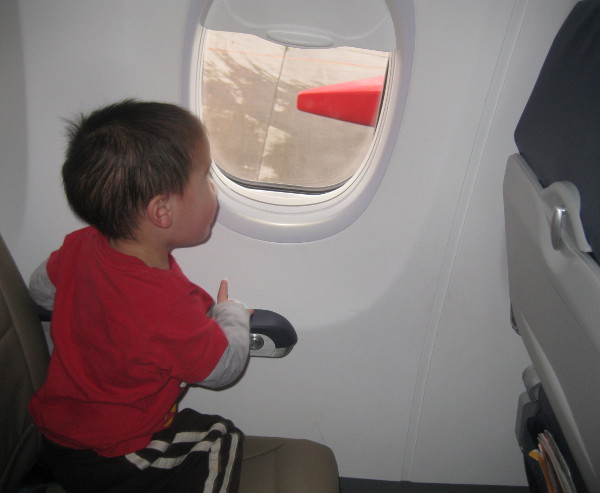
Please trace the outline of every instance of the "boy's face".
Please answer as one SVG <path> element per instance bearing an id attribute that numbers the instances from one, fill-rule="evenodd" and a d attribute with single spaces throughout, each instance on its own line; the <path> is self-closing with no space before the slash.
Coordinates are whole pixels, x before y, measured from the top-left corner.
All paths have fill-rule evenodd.
<path id="1" fill-rule="evenodd" d="M 210 148 L 207 137 L 203 135 L 196 145 L 195 151 L 193 155 L 193 166 L 186 187 L 182 196 L 173 198 L 177 213 L 174 224 L 177 235 L 175 239 L 176 243 L 175 248 L 199 245 L 208 239 L 218 210 L 218 204 L 216 196 L 216 189 L 209 177 L 209 173 L 211 162 Z"/>

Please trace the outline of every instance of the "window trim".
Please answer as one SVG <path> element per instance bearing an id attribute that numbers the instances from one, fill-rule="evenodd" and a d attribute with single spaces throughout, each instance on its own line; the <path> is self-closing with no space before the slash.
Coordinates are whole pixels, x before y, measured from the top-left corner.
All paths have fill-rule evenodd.
<path id="1" fill-rule="evenodd" d="M 407 96 L 412 64 L 414 41 L 414 8 L 412 0 L 405 0 L 399 3 L 387 1 L 396 31 L 399 48 L 390 54 L 386 86 L 382 96 L 381 110 L 372 143 L 365 159 L 354 176 L 337 189 L 318 195 L 255 189 L 243 187 L 228 178 L 214 164 L 211 173 L 219 192 L 220 210 L 217 221 L 231 230 L 248 237 L 271 242 L 296 243 L 320 240 L 343 231 L 362 215 L 375 195 L 384 176 L 395 146 Z M 210 8 L 211 0 L 196 0 L 191 6 L 185 40 L 182 80 L 183 84 L 183 104 L 196 114 L 201 114 L 201 104 L 199 86 L 201 79 L 201 59 L 202 39 L 205 29 L 201 22 Z M 398 69 L 402 60 L 402 70 Z"/>

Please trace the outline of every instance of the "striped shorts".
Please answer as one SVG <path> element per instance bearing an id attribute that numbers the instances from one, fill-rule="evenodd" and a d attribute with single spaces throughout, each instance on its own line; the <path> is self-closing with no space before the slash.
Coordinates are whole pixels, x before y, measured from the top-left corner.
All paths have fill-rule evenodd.
<path id="1" fill-rule="evenodd" d="M 60 446 L 47 440 L 41 463 L 58 481 L 66 491 L 76 493 L 123 493 L 146 492 L 177 493 L 199 492 L 204 493 L 229 493 L 238 491 L 243 448 L 243 434 L 229 421 L 217 416 L 201 414 L 189 409 L 184 409 L 175 415 L 171 426 L 156 433 L 146 448 L 123 456 L 111 458 L 103 457 L 90 450 L 76 450 Z"/>

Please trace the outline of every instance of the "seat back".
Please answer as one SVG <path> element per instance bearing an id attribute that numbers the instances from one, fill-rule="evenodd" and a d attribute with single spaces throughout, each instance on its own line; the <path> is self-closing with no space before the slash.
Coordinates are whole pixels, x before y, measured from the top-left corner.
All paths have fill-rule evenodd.
<path id="1" fill-rule="evenodd" d="M 34 463 L 41 449 L 41 436 L 31 422 L 27 409 L 27 404 L 32 394 L 44 381 L 49 358 L 48 350 L 41 325 L 26 286 L 4 242 L 0 236 L 0 427 L 0 491 L 7 492 L 13 491 Z"/>
<path id="2" fill-rule="evenodd" d="M 520 153 L 509 158 L 504 181 L 504 196 L 510 297 L 515 322 L 580 472 L 589 491 L 600 491 L 600 268 L 597 260 L 600 254 L 600 1 L 585 0 L 576 5 L 556 37 L 516 130 L 515 137 Z"/>

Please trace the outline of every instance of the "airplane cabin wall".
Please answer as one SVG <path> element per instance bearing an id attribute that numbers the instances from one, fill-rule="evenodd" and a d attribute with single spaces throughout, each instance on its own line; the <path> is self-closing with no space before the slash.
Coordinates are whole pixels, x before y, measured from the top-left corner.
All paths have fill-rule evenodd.
<path id="1" fill-rule="evenodd" d="M 387 173 L 370 206 L 354 224 L 331 238 L 299 244 L 269 243 L 241 236 L 217 223 L 208 244 L 175 253 L 187 276 L 214 294 L 222 277 L 229 277 L 231 296 L 255 307 L 272 309 L 285 315 L 298 330 L 299 344 L 283 360 L 253 358 L 242 381 L 225 391 L 191 390 L 183 403 L 203 411 L 228 416 L 248 434 L 292 436 L 317 440 L 333 447 L 343 476 L 384 480 L 484 484 L 526 484 L 520 454 L 513 432 L 521 370 L 529 363 L 522 344 L 509 325 L 501 192 L 505 159 L 515 150 L 512 133 L 552 39 L 573 2 L 565 0 L 456 0 L 419 0 L 415 2 L 415 57 L 406 111 Z M 64 119 L 127 96 L 182 103 L 182 53 L 189 2 L 153 0 L 53 0 L 10 0 L 0 4 L 2 67 L 0 90 L 2 101 L 0 230 L 25 277 L 61 242 L 65 234 L 81 225 L 68 210 L 61 187 L 59 172 L 65 146 Z"/>

